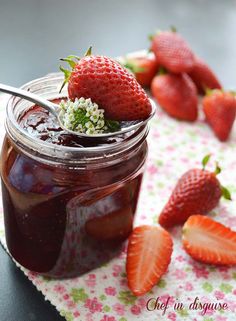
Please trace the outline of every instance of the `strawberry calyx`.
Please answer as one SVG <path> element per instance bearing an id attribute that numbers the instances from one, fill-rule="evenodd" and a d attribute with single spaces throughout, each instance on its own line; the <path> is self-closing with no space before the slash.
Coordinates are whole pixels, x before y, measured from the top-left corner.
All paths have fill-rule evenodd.
<path id="1" fill-rule="evenodd" d="M 227 188 L 220 184 L 222 195 L 222 197 L 226 199 L 227 200 L 232 200 L 230 191 Z M 202 170 L 205 170 L 206 166 L 210 159 L 211 155 L 212 154 L 208 154 L 203 158 L 202 163 Z M 222 170 L 221 171 L 221 167 L 220 167 L 218 162 L 215 163 L 216 166 L 214 172 L 215 176 L 216 175 L 220 174 Z"/>
<path id="2" fill-rule="evenodd" d="M 232 201 L 231 194 L 227 188 L 221 185 L 221 189 L 222 195 L 224 199 Z"/>
<path id="3" fill-rule="evenodd" d="M 59 69 L 64 73 L 64 81 L 60 89 L 59 93 L 61 93 L 61 92 L 65 85 L 69 80 L 71 73 L 71 72 L 75 67 L 76 66 L 78 61 L 81 59 L 79 56 L 74 55 L 70 55 L 65 58 L 64 58 L 59 59 L 64 62 L 67 62 L 71 68 L 71 70 L 67 69 L 66 69 L 60 65 Z M 92 46 L 90 46 L 84 55 L 84 57 L 89 56 L 92 54 Z"/>
<path id="4" fill-rule="evenodd" d="M 168 74 L 168 73 L 167 69 L 162 66 L 161 65 L 158 71 L 157 75 L 164 75 Z"/>
<path id="5" fill-rule="evenodd" d="M 147 71 L 146 70 L 146 68 L 138 66 L 138 65 L 135 61 L 135 57 L 134 59 L 130 58 L 131 59 L 126 59 L 122 64 L 122 66 L 129 70 L 130 71 L 135 74 L 135 73 L 139 73 Z"/>
<path id="6" fill-rule="evenodd" d="M 158 33 L 157 31 L 156 33 L 150 34 L 148 36 L 148 40 L 151 41 L 153 40 L 157 33 L 158 35 Z"/>
<path id="7" fill-rule="evenodd" d="M 202 169 L 205 170 L 205 168 L 210 159 L 211 155 L 212 154 L 208 154 L 205 156 L 204 157 L 202 160 Z"/>
<path id="8" fill-rule="evenodd" d="M 170 26 L 170 31 L 174 32 L 172 33 L 177 33 L 177 28 L 173 25 Z"/>
<path id="9" fill-rule="evenodd" d="M 157 30 L 153 33 L 148 35 L 148 40 L 152 41 L 156 35 L 158 35 L 164 31 L 159 29 Z M 175 26 L 171 25 L 170 28 L 170 30 L 168 31 L 175 33 L 177 33 L 177 28 Z"/>
<path id="10" fill-rule="evenodd" d="M 222 89 L 211 89 L 207 87 L 204 87 L 204 91 L 206 96 L 210 96 L 217 93 L 222 93 L 220 94 L 228 93 L 234 96 L 236 96 L 236 91 L 233 90 L 225 91 Z"/>
<path id="11" fill-rule="evenodd" d="M 79 61 L 80 59 L 80 57 L 74 55 L 70 55 L 65 58 L 62 58 L 59 60 L 69 63 L 70 67 L 73 69 L 75 67 L 76 63 L 76 61 Z"/>
<path id="12" fill-rule="evenodd" d="M 215 163 L 216 165 L 215 169 L 214 174 L 217 175 L 221 173 L 221 168 L 218 163 L 218 162 Z"/>

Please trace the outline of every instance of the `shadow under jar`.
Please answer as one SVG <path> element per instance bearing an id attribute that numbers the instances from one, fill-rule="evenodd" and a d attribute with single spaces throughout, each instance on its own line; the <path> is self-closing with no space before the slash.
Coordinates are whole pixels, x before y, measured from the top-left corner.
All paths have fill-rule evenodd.
<path id="1" fill-rule="evenodd" d="M 103 264 L 115 256 L 121 251 L 123 243 L 127 238 L 132 230 L 133 220 L 137 204 L 147 151 L 146 137 L 148 132 L 147 126 L 125 135 L 100 141 L 93 139 L 82 139 L 72 135 L 67 135 L 61 129 L 51 114 L 39 107 L 19 98 L 12 98 L 8 101 L 6 124 L 6 134 L 2 149 L 1 164 L 2 191 L 7 245 L 10 253 L 17 262 L 29 269 L 51 277 L 60 278 L 67 278 L 82 274 Z M 59 95 L 59 89 L 63 80 L 61 74 L 54 74 L 35 80 L 21 87 L 41 95 L 51 100 L 60 99 L 66 96 L 65 90 Z"/>

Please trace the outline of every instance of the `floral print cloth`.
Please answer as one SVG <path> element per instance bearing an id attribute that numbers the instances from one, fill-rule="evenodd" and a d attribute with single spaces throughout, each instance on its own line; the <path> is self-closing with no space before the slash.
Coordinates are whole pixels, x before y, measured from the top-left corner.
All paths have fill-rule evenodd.
<path id="1" fill-rule="evenodd" d="M 177 227 L 170 230 L 174 243 L 174 249 L 171 262 L 167 272 L 151 292 L 141 297 L 136 297 L 128 290 L 125 270 L 126 250 L 125 246 L 120 256 L 107 264 L 81 277 L 61 281 L 48 279 L 27 270 L 20 266 L 19 267 L 45 297 L 45 299 L 51 302 L 66 320 L 99 321 L 124 321 L 137 320 L 146 321 L 166 320 L 176 321 L 180 320 L 195 321 L 236 321 L 236 267 L 217 267 L 199 263 L 191 259 L 181 247 L 181 227 Z M 219 176 L 221 182 L 232 192 L 233 202 L 221 200 L 220 205 L 208 215 L 236 230 L 236 133 L 234 132 L 228 143 L 220 143 L 213 134 L 202 118 L 194 124 L 180 122 L 170 118 L 158 108 L 157 113 L 151 124 L 151 130 L 149 136 L 149 156 L 139 202 L 135 225 L 144 224 L 157 224 L 157 217 L 167 200 L 178 178 L 188 169 L 201 166 L 201 160 L 207 153 L 212 153 L 212 159 L 208 167 L 214 167 L 214 160 L 219 160 L 223 172 Z M 207 310 L 205 314 L 200 310 L 190 310 L 189 306 L 197 296 L 201 303 L 227 303 L 227 310 Z M 147 308 L 147 301 L 152 298 L 158 298 L 159 303 L 165 303 L 168 299 L 168 308 L 163 316 L 162 310 Z M 1 208 L 0 217 L 0 240 L 5 248 L 4 228 Z M 183 309 L 175 309 L 176 303 L 183 303 Z M 3 121 L 4 110 L 2 106 L 1 124 Z M 0 127 L 3 134 L 3 124 Z"/>

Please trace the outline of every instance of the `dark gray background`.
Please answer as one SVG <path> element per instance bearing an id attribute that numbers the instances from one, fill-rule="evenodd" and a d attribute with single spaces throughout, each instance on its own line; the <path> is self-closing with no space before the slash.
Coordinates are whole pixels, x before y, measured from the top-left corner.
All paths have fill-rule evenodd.
<path id="1" fill-rule="evenodd" d="M 146 36 L 156 29 L 165 29 L 174 24 L 188 41 L 197 54 L 204 58 L 214 69 L 226 88 L 236 89 L 236 1 L 232 0 L 225 1 L 219 0 L 210 1 L 204 0 L 181 0 L 177 1 L 137 0 L 78 1 L 74 0 L 0 0 L 0 81 L 12 85 L 20 85 L 34 78 L 42 76 L 48 72 L 57 71 L 59 63 L 58 59 L 69 54 L 83 54 L 89 45 L 93 45 L 95 53 L 116 56 L 135 50 L 147 48 L 149 44 Z M 0 321 L 56 321 L 61 319 L 55 309 L 43 300 L 42 296 L 15 266 L 10 259 L 0 247 Z"/>

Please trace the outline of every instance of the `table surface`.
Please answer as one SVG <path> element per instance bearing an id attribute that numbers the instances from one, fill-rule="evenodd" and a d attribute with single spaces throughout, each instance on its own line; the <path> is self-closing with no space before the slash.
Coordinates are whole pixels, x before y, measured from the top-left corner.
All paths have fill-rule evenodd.
<path id="1" fill-rule="evenodd" d="M 58 58 L 72 53 L 81 55 L 89 45 L 93 45 L 94 52 L 113 56 L 121 55 L 128 52 L 148 47 L 147 35 L 151 33 L 158 28 L 165 29 L 174 24 L 188 41 L 197 54 L 206 60 L 214 69 L 226 88 L 236 89 L 236 44 L 235 40 L 236 28 L 236 1 L 232 0 L 223 1 L 185 0 L 173 1 L 141 0 L 99 1 L 73 0 L 66 2 L 59 0 L 23 0 L 19 2 L 2 0 L 0 4 L 0 81 L 12 85 L 20 85 L 34 78 L 42 76 L 49 72 L 58 71 Z M 0 246 L 0 321 L 51 321 L 64 320 L 34 287 L 14 264 L 4 250 Z"/>

